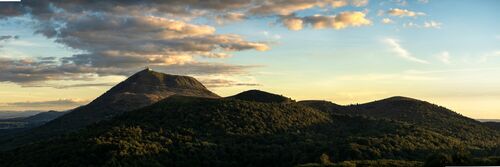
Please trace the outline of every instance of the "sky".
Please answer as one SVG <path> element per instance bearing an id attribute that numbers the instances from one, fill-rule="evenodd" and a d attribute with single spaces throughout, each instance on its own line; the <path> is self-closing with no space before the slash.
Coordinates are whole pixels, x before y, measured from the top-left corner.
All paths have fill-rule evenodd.
<path id="1" fill-rule="evenodd" d="M 66 110 L 88 103 L 122 80 L 147 66 L 164 73 L 194 76 L 218 95 L 227 96 L 251 89 L 258 89 L 287 96 L 297 100 L 321 99 L 344 105 L 368 102 L 394 96 L 406 96 L 431 102 L 448 108 L 468 117 L 486 119 L 500 119 L 500 19 L 500 1 L 490 0 L 386 0 L 382 1 L 368 0 L 213 0 L 125 1 L 114 0 L 104 1 L 52 0 L 43 1 L 23 0 L 19 2 L 0 2 L 0 110 Z"/>

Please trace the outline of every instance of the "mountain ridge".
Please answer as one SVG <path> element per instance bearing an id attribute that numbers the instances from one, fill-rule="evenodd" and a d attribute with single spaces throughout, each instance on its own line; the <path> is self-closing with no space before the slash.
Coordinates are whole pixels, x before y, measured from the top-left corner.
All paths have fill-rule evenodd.
<path id="1" fill-rule="evenodd" d="M 90 166 L 119 165 L 126 166 L 132 164 L 143 166 L 208 166 L 292 166 L 313 163 L 324 163 L 320 159 L 325 156 L 339 162 L 361 160 L 388 159 L 397 166 L 421 166 L 427 157 L 433 152 L 452 153 L 458 150 L 475 150 L 475 155 L 491 154 L 489 150 L 477 150 L 479 148 L 489 149 L 493 146 L 472 145 L 458 138 L 444 135 L 437 131 L 397 120 L 379 119 L 371 117 L 351 115 L 334 115 L 311 108 L 299 103 L 269 103 L 227 98 L 210 98 L 174 95 L 143 108 L 125 113 L 114 118 L 94 124 L 80 131 L 61 138 L 48 140 L 40 143 L 31 144 L 1 155 L 7 166 L 39 165 L 43 166 L 76 165 Z M 478 161 L 482 164 L 493 164 L 496 162 Z M 50 152 L 60 153 L 57 159 Z M 376 162 L 383 164 L 388 162 L 380 160 Z M 53 161 L 43 161 L 46 159 L 56 159 Z"/>

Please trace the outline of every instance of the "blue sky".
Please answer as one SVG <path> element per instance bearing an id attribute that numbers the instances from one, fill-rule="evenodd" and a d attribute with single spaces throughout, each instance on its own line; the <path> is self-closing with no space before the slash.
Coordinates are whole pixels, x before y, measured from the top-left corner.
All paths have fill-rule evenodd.
<path id="1" fill-rule="evenodd" d="M 4 62 L 17 62 L 15 66 L 3 69 L 10 75 L 0 76 L 0 95 L 7 98 L 0 100 L 0 110 L 51 109 L 66 109 L 86 103 L 96 97 L 131 73 L 148 65 L 161 72 L 194 76 L 207 83 L 216 79 L 227 81 L 209 88 L 220 95 L 227 96 L 249 89 L 260 89 L 286 95 L 296 99 L 323 99 L 342 104 L 361 103 L 397 95 L 409 96 L 439 104 L 474 118 L 500 118 L 500 105 L 496 102 L 500 97 L 500 33 L 500 2 L 491 0 L 466 1 L 462 0 L 433 0 L 423 1 L 389 0 L 385 1 L 349 0 L 307 0 L 283 1 L 249 0 L 249 2 L 235 5 L 217 4 L 223 6 L 214 10 L 208 0 L 206 5 L 187 4 L 191 10 L 183 13 L 157 11 L 142 15 L 131 10 L 124 12 L 113 9 L 98 11 L 94 4 L 81 4 L 82 7 L 99 14 L 104 21 L 121 24 L 124 18 L 134 18 L 136 22 L 126 22 L 114 31 L 88 25 L 102 21 L 64 4 L 50 4 L 59 9 L 43 15 L 24 11 L 17 14 L 4 12 L 4 19 L 0 20 L 0 35 L 10 39 L 0 40 L 0 55 Z M 110 43 L 125 43 L 121 37 L 134 30 L 139 35 L 148 31 L 126 29 L 134 26 L 150 28 L 165 26 L 167 29 L 174 24 L 193 29 L 189 31 L 179 30 L 164 32 L 163 43 L 152 43 L 159 39 L 143 39 L 152 44 L 148 47 L 177 48 L 165 44 L 177 38 L 189 42 L 191 36 L 214 42 L 206 45 L 212 45 L 217 49 L 200 51 L 184 50 L 173 53 L 169 51 L 154 52 L 140 47 L 120 48 L 111 44 L 94 45 L 86 42 L 97 39 L 91 35 L 100 33 L 111 34 Z M 91 64 L 78 64 L 78 54 L 87 54 Z M 49 103 L 44 106 L 14 105 L 19 102 Z M 90 68 L 83 72 L 75 72 L 62 65 Z M 54 62 L 44 65 L 40 62 L 39 57 L 54 57 Z M 43 73 L 36 69 L 62 70 L 60 76 L 55 73 Z M 194 67 L 214 72 L 204 72 L 188 73 Z M 59 35 L 53 36 L 37 32 L 48 32 L 55 30 Z M 29 69 L 34 73 L 28 75 L 18 69 Z M 231 55 L 214 57 L 211 53 L 222 53 Z M 41 8 L 43 4 L 32 6 L 25 1 L 31 9 Z M 207 63 L 221 68 L 208 70 Z M 345 4 L 334 7 L 333 1 Z M 117 61 L 124 62 L 126 66 L 112 63 Z M 69 65 L 61 61 L 70 57 Z M 22 64 L 28 60 L 39 64 Z M 95 62 L 108 63 L 106 68 Z M 129 43 L 145 41 L 133 39 Z M 130 4 L 119 4 L 128 9 Z M 50 15 L 50 20 L 39 17 Z M 293 29 L 300 21 L 300 28 Z M 85 84 L 94 86 L 73 86 Z M 89 34 L 78 34 L 84 31 Z M 159 6 L 168 4 L 154 4 Z"/>

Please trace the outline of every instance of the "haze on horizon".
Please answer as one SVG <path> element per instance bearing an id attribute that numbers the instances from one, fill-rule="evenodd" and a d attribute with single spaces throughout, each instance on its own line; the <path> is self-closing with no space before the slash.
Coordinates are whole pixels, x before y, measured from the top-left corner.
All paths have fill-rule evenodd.
<path id="1" fill-rule="evenodd" d="M 500 20 L 500 1 L 426 0 L 305 0 L 283 1 L 260 0 L 184 1 L 180 0 L 131 2 L 114 0 L 92 3 L 70 0 L 63 1 L 53 0 L 44 1 L 24 0 L 20 3 L 0 2 L 0 98 L 0 110 L 60 110 L 69 109 L 87 103 L 130 75 L 148 66 L 159 72 L 194 76 L 206 85 L 209 89 L 222 96 L 228 96 L 250 89 L 259 89 L 284 95 L 298 100 L 313 99 L 327 100 L 341 104 L 361 103 L 394 96 L 405 96 L 425 100 L 451 109 L 468 117 L 487 119 L 500 119 Z"/>

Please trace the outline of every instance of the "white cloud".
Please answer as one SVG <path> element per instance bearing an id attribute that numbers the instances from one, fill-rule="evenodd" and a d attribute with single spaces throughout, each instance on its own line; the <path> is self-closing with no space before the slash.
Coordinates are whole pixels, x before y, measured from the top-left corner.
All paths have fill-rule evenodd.
<path id="1" fill-rule="evenodd" d="M 442 23 L 434 21 L 430 21 L 428 22 L 424 22 L 424 26 L 422 27 L 427 28 L 434 28 L 438 29 L 441 28 Z"/>
<path id="2" fill-rule="evenodd" d="M 450 64 L 451 63 L 450 60 L 450 55 L 448 51 L 444 51 L 439 54 L 435 56 L 439 59 L 437 60 L 440 60 L 442 63 L 446 64 Z"/>
<path id="3" fill-rule="evenodd" d="M 442 24 L 442 23 L 434 21 L 426 21 L 422 24 L 420 24 L 412 22 L 408 22 L 403 24 L 403 27 L 406 28 L 419 28 L 436 29 L 440 29 Z"/>
<path id="4" fill-rule="evenodd" d="M 389 45 L 394 53 L 396 53 L 396 55 L 407 60 L 419 63 L 425 64 L 429 64 L 430 63 L 426 61 L 415 57 L 410 54 L 412 53 L 410 53 L 400 45 L 398 40 L 390 38 L 386 38 L 384 41 L 385 43 Z"/>
<path id="5" fill-rule="evenodd" d="M 267 31 L 263 31 L 260 33 L 263 33 L 261 34 L 267 38 L 270 38 L 276 40 L 278 40 L 282 38 L 282 36 L 278 34 L 273 34 Z"/>
<path id="6" fill-rule="evenodd" d="M 383 18 L 381 22 L 385 24 L 391 24 L 395 22 L 389 18 Z"/>

